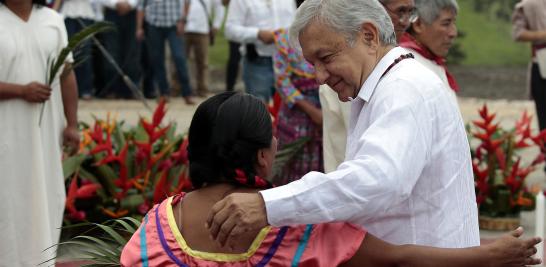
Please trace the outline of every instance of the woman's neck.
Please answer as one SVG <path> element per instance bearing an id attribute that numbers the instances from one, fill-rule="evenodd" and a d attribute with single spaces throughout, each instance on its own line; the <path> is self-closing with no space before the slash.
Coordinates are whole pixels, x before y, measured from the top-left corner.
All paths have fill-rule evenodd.
<path id="1" fill-rule="evenodd" d="M 187 194 L 182 201 L 173 207 L 173 209 L 178 228 L 189 246 L 194 250 L 196 250 L 219 253 L 242 253 L 247 251 L 250 245 L 259 232 L 248 233 L 236 246 L 231 248 L 223 247 L 209 238 L 209 230 L 204 226 L 209 213 L 214 204 L 228 195 L 235 192 L 250 193 L 257 192 L 259 189 L 246 188 L 227 183 L 220 183 L 218 184 L 212 184 L 199 189 Z"/>
<path id="2" fill-rule="evenodd" d="M 29 18 L 32 10 L 33 5 L 32 1 L 26 0 L 6 0 L 5 3 L 6 7 L 23 20 L 27 22 Z"/>

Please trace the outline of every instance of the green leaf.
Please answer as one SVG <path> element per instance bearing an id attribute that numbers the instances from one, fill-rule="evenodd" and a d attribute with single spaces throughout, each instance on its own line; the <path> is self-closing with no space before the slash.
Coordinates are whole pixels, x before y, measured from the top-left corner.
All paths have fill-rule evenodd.
<path id="1" fill-rule="evenodd" d="M 66 61 L 66 59 L 70 53 L 79 46 L 85 41 L 89 38 L 98 33 L 113 29 L 112 23 L 102 22 L 97 22 L 83 29 L 70 38 L 67 47 L 63 48 L 51 67 L 49 73 L 48 85 L 51 85 L 54 79 L 57 75 L 59 71 Z"/>
<path id="2" fill-rule="evenodd" d="M 309 137 L 303 137 L 293 142 L 285 145 L 283 149 L 277 152 L 272 170 L 272 177 L 274 177 L 281 174 L 283 167 L 291 161 L 293 157 L 299 153 L 311 138 Z"/>
<path id="3" fill-rule="evenodd" d="M 139 195 L 129 195 L 122 199 L 120 205 L 122 209 L 136 210 L 138 206 L 144 203 L 144 199 L 142 195 L 138 194 Z"/>
<path id="4" fill-rule="evenodd" d="M 100 228 L 104 231 L 111 237 L 112 237 L 114 241 L 116 241 L 119 245 L 123 246 L 129 241 L 125 239 L 118 233 L 113 229 L 111 227 L 101 224 L 95 224 L 96 226 Z"/>
<path id="5" fill-rule="evenodd" d="M 63 170 L 63 174 L 65 179 L 69 177 L 74 174 L 76 170 L 80 167 L 82 163 L 86 158 L 87 156 L 84 154 L 78 154 L 63 160 L 62 164 Z"/>

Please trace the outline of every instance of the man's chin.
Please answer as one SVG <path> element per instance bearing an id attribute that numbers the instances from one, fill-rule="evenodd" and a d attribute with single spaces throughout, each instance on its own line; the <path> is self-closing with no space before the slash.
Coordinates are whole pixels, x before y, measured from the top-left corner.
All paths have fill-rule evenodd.
<path id="1" fill-rule="evenodd" d="M 342 102 L 349 102 L 350 100 L 348 96 L 343 96 L 339 94 L 338 95 L 338 99 Z"/>

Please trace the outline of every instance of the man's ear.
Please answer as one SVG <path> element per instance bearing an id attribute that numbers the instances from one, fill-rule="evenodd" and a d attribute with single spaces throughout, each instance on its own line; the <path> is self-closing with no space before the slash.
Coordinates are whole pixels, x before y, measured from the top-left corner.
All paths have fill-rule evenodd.
<path id="1" fill-rule="evenodd" d="M 380 42 L 379 41 L 379 31 L 375 25 L 371 23 L 367 22 L 366 22 L 361 25 L 361 32 L 364 43 L 368 46 L 373 47 L 378 47 Z"/>
<path id="2" fill-rule="evenodd" d="M 411 26 L 414 32 L 419 35 L 420 34 L 422 34 L 426 29 L 425 30 L 426 25 L 424 21 L 420 18 L 419 17 L 413 22 L 412 22 Z"/>

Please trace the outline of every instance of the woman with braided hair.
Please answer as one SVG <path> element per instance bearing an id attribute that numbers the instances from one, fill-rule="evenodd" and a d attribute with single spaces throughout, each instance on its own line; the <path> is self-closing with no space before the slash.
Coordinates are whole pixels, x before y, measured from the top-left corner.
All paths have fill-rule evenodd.
<path id="1" fill-rule="evenodd" d="M 224 92 L 208 99 L 199 106 L 192 120 L 189 133 L 189 146 L 190 174 L 195 191 L 174 196 L 157 205 L 147 214 L 142 224 L 122 251 L 121 266 L 323 266 L 372 266 L 376 267 L 391 266 L 465 266 L 491 266 L 502 267 L 521 266 L 541 262 L 530 257 L 537 251 L 533 246 L 541 240 L 536 238 L 524 240 L 518 238 L 523 233 L 521 228 L 488 245 L 463 249 L 444 249 L 411 245 L 397 246 L 381 241 L 358 226 L 345 223 L 294 226 L 281 228 L 267 227 L 254 232 L 248 231 L 238 243 L 225 246 L 213 241 L 205 224 L 209 211 L 218 200 L 233 192 L 255 192 L 261 188 L 272 187 L 267 180 L 259 177 L 269 177 L 276 152 L 277 140 L 272 134 L 271 119 L 264 104 L 257 98 L 247 94 L 231 92 Z"/>

